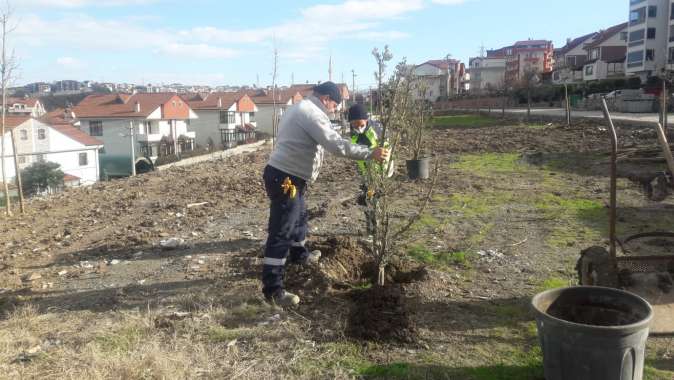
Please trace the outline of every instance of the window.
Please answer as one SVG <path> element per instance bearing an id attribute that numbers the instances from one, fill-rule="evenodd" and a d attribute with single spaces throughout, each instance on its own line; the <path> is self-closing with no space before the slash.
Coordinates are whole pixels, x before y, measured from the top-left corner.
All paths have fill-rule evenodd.
<path id="1" fill-rule="evenodd" d="M 674 20 L 674 2 L 671 6 L 670 17 L 671 20 Z"/>
<path id="2" fill-rule="evenodd" d="M 674 42 L 674 25 L 670 25 L 669 36 L 669 42 Z"/>
<path id="3" fill-rule="evenodd" d="M 25 156 L 22 156 L 18 157 L 18 163 L 21 164 L 25 164 L 26 162 L 26 158 Z"/>
<path id="4" fill-rule="evenodd" d="M 88 164 L 88 156 L 86 152 L 82 153 L 79 153 L 79 165 L 82 166 L 87 166 Z"/>
<path id="5" fill-rule="evenodd" d="M 632 31 L 629 36 L 629 41 L 632 42 L 636 41 L 643 40 L 645 35 L 645 30 L 643 29 L 639 29 L 641 30 Z"/>
<path id="6" fill-rule="evenodd" d="M 657 6 L 649 6 L 648 9 L 648 16 L 649 18 L 653 18 L 657 17 Z"/>
<path id="7" fill-rule="evenodd" d="M 653 49 L 647 49 L 646 52 L 646 56 L 645 60 L 648 61 L 654 61 L 655 59 L 655 50 Z"/>
<path id="8" fill-rule="evenodd" d="M 627 41 L 628 39 L 628 32 L 621 32 L 620 36 L 620 40 L 623 41 Z"/>
<path id="9" fill-rule="evenodd" d="M 44 140 L 46 137 L 46 131 L 43 129 L 38 129 L 38 139 L 40 140 Z"/>
<path id="10" fill-rule="evenodd" d="M 45 158 L 43 154 L 38 154 L 37 157 L 37 161 L 40 162 L 44 162 L 45 160 Z"/>
<path id="11" fill-rule="evenodd" d="M 647 31 L 647 39 L 655 39 L 656 37 L 656 28 L 648 28 Z"/>
<path id="12" fill-rule="evenodd" d="M 153 129 L 153 125 L 151 121 L 144 121 L 143 124 L 145 132 L 145 134 L 149 135 L 158 133 L 157 128 Z"/>
<path id="13" fill-rule="evenodd" d="M 599 48 L 597 48 L 592 50 L 591 49 L 590 56 L 590 60 L 595 60 L 599 58 Z"/>
<path id="14" fill-rule="evenodd" d="M 28 134 L 26 130 L 20 130 L 20 139 L 26 141 L 24 140 L 28 140 Z"/>
<path id="15" fill-rule="evenodd" d="M 89 128 L 90 136 L 103 136 L 103 134 L 102 121 L 90 121 L 89 124 Z"/>
<path id="16" fill-rule="evenodd" d="M 630 52 L 627 57 L 627 66 L 630 67 L 638 67 L 643 65 L 643 58 L 644 52 L 645 51 L 641 50 L 640 51 Z"/>
<path id="17" fill-rule="evenodd" d="M 593 70 L 594 66 L 593 65 L 589 65 L 585 67 L 585 75 L 591 76 L 592 74 L 593 76 Z"/>
<path id="18" fill-rule="evenodd" d="M 255 117 L 256 116 L 255 112 L 250 112 L 249 115 L 249 122 L 254 123 L 252 122 L 256 122 Z"/>
<path id="19" fill-rule="evenodd" d="M 630 5 L 633 5 L 638 4 L 645 1 L 646 0 L 630 0 Z"/>
<path id="20" fill-rule="evenodd" d="M 646 18 L 646 7 L 642 7 L 642 8 L 637 9 L 630 12 L 630 25 L 636 25 L 645 22 Z"/>
<path id="21" fill-rule="evenodd" d="M 224 111 L 220 111 L 220 123 L 223 124 L 235 124 L 235 112 Z"/>
<path id="22" fill-rule="evenodd" d="M 674 47 L 670 47 L 669 50 L 668 59 L 668 63 L 670 64 L 674 64 Z"/>

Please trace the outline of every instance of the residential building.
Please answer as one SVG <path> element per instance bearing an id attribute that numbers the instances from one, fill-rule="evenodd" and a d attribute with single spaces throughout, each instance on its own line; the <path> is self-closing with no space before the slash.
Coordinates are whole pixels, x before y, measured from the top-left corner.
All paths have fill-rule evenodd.
<path id="1" fill-rule="evenodd" d="M 278 89 L 275 94 L 276 96 L 276 101 L 274 101 L 273 91 L 260 89 L 245 91 L 257 108 L 257 111 L 255 115 L 255 119 L 257 124 L 257 131 L 265 134 L 272 135 L 273 131 L 274 103 L 276 107 L 276 116 L 279 121 L 287 108 L 297 103 L 303 99 L 302 95 L 299 91 L 291 89 L 284 90 Z"/>
<path id="2" fill-rule="evenodd" d="M 16 148 L 19 169 L 23 170 L 37 161 L 45 161 L 57 163 L 65 175 L 64 179 L 67 186 L 84 186 L 93 184 L 100 179 L 99 150 L 103 148 L 103 142 L 84 133 L 69 123 L 57 124 L 49 124 L 44 121 L 38 120 L 29 116 L 7 116 L 6 121 L 6 127 L 13 130 Z M 6 146 L 5 160 L 8 177 L 13 179 L 16 175 L 13 158 L 13 151 L 11 143 Z M 6 141 L 11 142 L 9 131 L 6 135 Z"/>
<path id="3" fill-rule="evenodd" d="M 256 114 L 258 110 L 255 104 L 247 94 L 241 93 L 216 92 L 203 94 L 192 94 L 184 96 L 189 105 L 199 118 L 190 122 L 188 130 L 196 133 L 196 145 L 206 147 L 229 148 L 254 137 L 256 126 Z"/>
<path id="4" fill-rule="evenodd" d="M 132 172 L 131 161 L 135 164 L 149 159 L 153 161 L 162 156 L 176 155 L 182 152 L 193 150 L 196 133 L 188 130 L 189 123 L 198 117 L 183 99 L 174 93 L 165 93 L 155 94 L 138 94 L 93 94 L 88 96 L 73 108 L 74 115 L 80 122 L 80 128 L 91 136 L 95 137 L 104 142 L 104 150 L 101 154 L 100 160 L 104 176 L 127 176 Z"/>
<path id="5" fill-rule="evenodd" d="M 566 45 L 554 51 L 554 69 L 552 77 L 553 83 L 557 84 L 568 83 L 579 83 L 583 81 L 583 71 L 584 65 L 587 60 L 588 52 L 584 49 L 585 45 L 593 41 L 599 33 L 594 32 L 574 39 L 567 39 Z"/>
<path id="6" fill-rule="evenodd" d="M 587 58 L 583 66 L 583 80 L 588 81 L 621 78 L 625 76 L 625 63 L 627 50 L 628 28 L 628 23 L 623 23 L 599 32 L 593 40 L 589 43 L 585 44 L 584 48 L 587 53 Z"/>
<path id="7" fill-rule="evenodd" d="M 430 60 L 414 67 L 413 73 L 424 81 L 427 87 L 425 93 L 418 93 L 417 99 L 423 98 L 433 102 L 443 98 L 451 98 L 459 95 L 462 91 L 462 84 L 466 74 L 465 65 L 458 60 L 452 59 L 446 59 L 444 60 Z"/>
<path id="8" fill-rule="evenodd" d="M 505 47 L 506 64 L 505 81 L 508 83 L 516 83 L 524 77 L 525 71 L 530 70 L 536 71 L 542 77 L 552 73 L 554 61 L 554 51 L 552 41 L 544 40 L 530 40 L 518 41 L 513 46 Z"/>
<path id="9" fill-rule="evenodd" d="M 496 50 L 488 50 L 486 56 L 471 58 L 469 62 L 470 86 L 470 92 L 478 94 L 491 92 L 502 87 L 504 83 L 505 73 L 505 49 L 498 49 Z"/>
<path id="10" fill-rule="evenodd" d="M 648 77 L 660 75 L 666 68 L 673 51 L 670 47 L 674 47 L 674 38 L 671 23 L 674 15 L 671 0 L 630 0 L 630 10 L 628 31 L 629 35 L 627 50 L 626 73 L 630 75 L 637 75 L 645 82 Z"/>
<path id="11" fill-rule="evenodd" d="M 40 100 L 36 98 L 7 98 L 7 112 L 14 115 L 31 116 L 35 118 L 41 117 L 46 114 L 46 110 Z"/>

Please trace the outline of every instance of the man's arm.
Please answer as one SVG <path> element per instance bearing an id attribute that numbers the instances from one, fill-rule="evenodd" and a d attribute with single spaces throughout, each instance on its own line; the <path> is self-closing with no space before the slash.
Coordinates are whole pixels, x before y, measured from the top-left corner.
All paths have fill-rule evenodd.
<path id="1" fill-rule="evenodd" d="M 309 135 L 329 152 L 337 156 L 360 160 L 369 160 L 372 156 L 372 152 L 369 148 L 360 145 L 354 144 L 349 140 L 343 139 L 337 132 L 332 129 L 329 119 L 327 117 L 313 116 L 308 118 L 307 123 L 302 126 Z"/>

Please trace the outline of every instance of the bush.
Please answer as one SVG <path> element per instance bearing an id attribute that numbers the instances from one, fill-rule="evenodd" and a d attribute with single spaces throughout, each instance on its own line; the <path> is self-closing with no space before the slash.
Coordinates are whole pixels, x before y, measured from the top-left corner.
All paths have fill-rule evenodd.
<path id="1" fill-rule="evenodd" d="M 28 196 L 34 195 L 46 191 L 59 189 L 64 185 L 64 173 L 60 169 L 60 165 L 52 162 L 36 162 L 25 169 L 21 172 L 22 178 L 22 185 L 24 193 Z"/>
<path id="2" fill-rule="evenodd" d="M 165 165 L 179 161 L 180 161 L 180 159 L 177 155 L 174 154 L 158 157 L 155 162 L 155 166 L 160 166 Z"/>

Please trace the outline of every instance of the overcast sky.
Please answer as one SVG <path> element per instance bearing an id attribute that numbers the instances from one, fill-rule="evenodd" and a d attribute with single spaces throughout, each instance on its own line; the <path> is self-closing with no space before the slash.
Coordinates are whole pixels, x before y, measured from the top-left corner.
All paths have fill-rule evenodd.
<path id="1" fill-rule="evenodd" d="M 356 86 L 361 89 L 373 85 L 374 60 L 370 53 L 373 47 L 389 44 L 397 62 L 405 56 L 410 64 L 442 58 L 448 54 L 465 61 L 478 54 L 480 47 L 498 48 L 526 38 L 551 39 L 557 47 L 563 45 L 568 37 L 574 37 L 627 21 L 629 0 L 577 0 L 555 1 L 527 0 L 354 0 L 329 1 L 285 0 L 267 1 L 193 0 L 10 0 L 17 28 L 9 38 L 20 65 L 18 85 L 39 81 L 67 79 L 141 83 L 172 83 L 222 85 L 252 85 L 259 81 L 262 86 L 271 83 L 274 44 L 279 50 L 279 80 L 281 84 L 312 82 L 328 80 L 329 56 L 333 61 L 333 80 L 352 82 L 351 69 L 357 73 Z"/>

